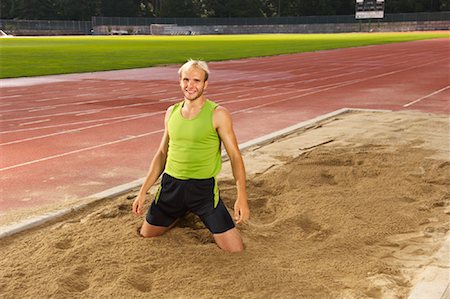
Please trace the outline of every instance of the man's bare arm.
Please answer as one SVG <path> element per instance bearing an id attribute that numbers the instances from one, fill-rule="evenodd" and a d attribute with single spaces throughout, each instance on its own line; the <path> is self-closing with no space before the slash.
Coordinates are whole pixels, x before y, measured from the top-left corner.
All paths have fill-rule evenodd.
<path id="1" fill-rule="evenodd" d="M 237 140 L 233 128 L 231 115 L 227 109 L 219 106 L 216 109 L 214 113 L 214 125 L 224 145 L 230 160 L 237 190 L 237 198 L 234 207 L 234 216 L 238 224 L 248 220 L 250 212 L 249 212 L 246 188 L 246 175 L 245 168 L 242 156 L 238 147 Z"/>
<path id="2" fill-rule="evenodd" d="M 168 119 L 173 108 L 172 106 L 167 109 L 165 116 L 165 128 L 163 136 L 160 144 L 158 149 L 153 158 L 147 175 L 145 180 L 140 190 L 136 199 L 134 200 L 132 208 L 134 213 L 137 215 L 143 215 L 143 208 L 147 192 L 156 181 L 164 170 L 166 162 L 169 140 L 168 132 L 167 127 Z"/>

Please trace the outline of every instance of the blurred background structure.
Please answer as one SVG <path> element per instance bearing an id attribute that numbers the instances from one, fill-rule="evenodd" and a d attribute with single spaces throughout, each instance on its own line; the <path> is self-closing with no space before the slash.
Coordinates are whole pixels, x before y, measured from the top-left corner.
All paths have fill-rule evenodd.
<path id="1" fill-rule="evenodd" d="M 172 35 L 187 34 L 237 34 L 260 33 L 315 33 L 401 31 L 450 30 L 450 7 L 449 0 L 286 0 L 132 0 L 82 0 L 78 1 L 60 0 L 1 0 L 0 5 L 0 29 L 11 35 L 35 35 L 138 34 Z M 365 12 L 358 15 L 358 10 L 363 4 L 367 7 L 374 6 L 382 7 L 382 13 Z"/>

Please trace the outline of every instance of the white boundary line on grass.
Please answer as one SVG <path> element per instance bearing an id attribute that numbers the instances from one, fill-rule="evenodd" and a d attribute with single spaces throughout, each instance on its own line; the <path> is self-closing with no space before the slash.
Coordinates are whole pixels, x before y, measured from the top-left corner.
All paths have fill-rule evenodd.
<path id="1" fill-rule="evenodd" d="M 0 228 L 0 239 L 38 226 L 50 221 L 55 220 L 63 216 L 86 207 L 90 204 L 98 201 L 115 197 L 127 193 L 143 184 L 145 178 L 141 178 L 129 183 L 117 186 L 99 193 L 87 197 L 87 202 L 68 208 L 34 217 L 15 224 Z M 424 268 L 420 274 L 421 280 L 412 289 L 411 293 L 408 295 L 408 299 L 417 299 L 424 298 L 443 299 L 450 298 L 450 278 L 448 274 L 448 268 L 442 267 L 440 268 L 432 265 Z M 390 110 L 381 110 L 342 108 L 329 113 L 324 114 L 310 120 L 304 121 L 289 127 L 246 142 L 239 145 L 240 150 L 244 150 L 253 146 L 264 145 L 273 141 L 289 135 L 302 128 L 309 128 L 328 119 L 350 112 L 393 112 Z M 440 255 L 448 256 L 450 241 L 449 236 L 444 243 L 443 247 L 435 254 Z M 223 154 L 223 159 L 227 156 Z"/>

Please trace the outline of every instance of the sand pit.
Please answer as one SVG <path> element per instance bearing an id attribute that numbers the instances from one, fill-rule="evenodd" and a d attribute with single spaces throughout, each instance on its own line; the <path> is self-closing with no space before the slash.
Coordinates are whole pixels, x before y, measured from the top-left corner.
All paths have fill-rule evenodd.
<path id="1" fill-rule="evenodd" d="M 327 121 L 313 128 L 302 130 L 269 145 L 251 148 L 244 153 L 248 174 L 248 188 L 251 211 L 250 223 L 240 226 L 247 250 L 239 254 L 225 254 L 218 249 L 207 231 L 195 217 L 188 216 L 166 235 L 155 239 L 138 238 L 137 229 L 143 220 L 131 214 L 130 206 L 135 192 L 96 204 L 56 222 L 0 240 L 0 298 L 345 298 L 405 298 L 417 282 L 424 267 L 434 265 L 443 269 L 449 269 L 448 258 L 438 259 L 432 255 L 442 246 L 450 228 L 449 209 L 449 117 L 411 112 L 347 113 Z M 229 165 L 225 165 L 221 178 L 221 195 L 230 208 L 235 196 Z"/>

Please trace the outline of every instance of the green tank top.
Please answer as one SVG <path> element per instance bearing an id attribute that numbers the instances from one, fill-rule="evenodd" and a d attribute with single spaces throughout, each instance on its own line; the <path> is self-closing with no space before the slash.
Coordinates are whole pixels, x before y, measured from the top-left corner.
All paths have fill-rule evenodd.
<path id="1" fill-rule="evenodd" d="M 214 109 L 219 105 L 207 99 L 201 110 L 195 118 L 189 120 L 184 118 L 181 113 L 183 102 L 175 104 L 168 121 L 168 130 L 169 140 L 168 155 L 165 168 L 166 173 L 178 179 L 206 179 L 214 177 L 221 171 L 221 142 L 218 134 L 213 125 L 213 115 Z"/>

